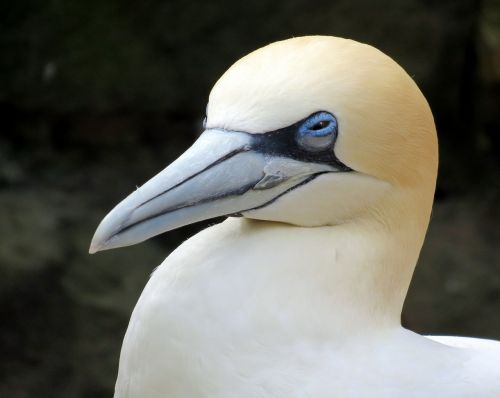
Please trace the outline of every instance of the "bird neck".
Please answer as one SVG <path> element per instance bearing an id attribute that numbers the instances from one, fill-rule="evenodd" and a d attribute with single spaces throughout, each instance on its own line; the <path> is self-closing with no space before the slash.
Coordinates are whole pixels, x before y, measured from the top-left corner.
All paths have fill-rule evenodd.
<path id="1" fill-rule="evenodd" d="M 252 263 L 244 271 L 249 281 L 255 278 L 260 300 L 267 307 L 260 309 L 261 314 L 273 309 L 279 313 L 279 319 L 286 320 L 286 330 L 302 336 L 310 336 L 317 341 L 322 337 L 339 342 L 360 334 L 373 334 L 377 331 L 399 326 L 402 307 L 416 262 L 422 245 L 430 212 L 431 200 L 411 202 L 412 192 L 403 192 L 397 197 L 392 197 L 354 220 L 340 225 L 316 227 L 295 227 L 284 224 L 243 219 L 230 221 L 237 224 L 239 229 L 233 236 L 244 237 Z M 407 203 L 403 207 L 397 203 Z"/>
<path id="2" fill-rule="evenodd" d="M 392 193 L 357 218 L 347 223 L 331 227 L 332 241 L 336 249 L 339 260 L 332 266 L 331 277 L 335 279 L 336 288 L 344 292 L 343 301 L 336 303 L 336 307 L 343 305 L 350 312 L 359 311 L 360 316 L 369 321 L 387 325 L 400 325 L 401 312 L 408 289 L 425 237 L 433 201 L 432 195 L 419 195 L 420 189 L 404 188 Z M 344 257 L 351 260 L 342 261 Z"/>

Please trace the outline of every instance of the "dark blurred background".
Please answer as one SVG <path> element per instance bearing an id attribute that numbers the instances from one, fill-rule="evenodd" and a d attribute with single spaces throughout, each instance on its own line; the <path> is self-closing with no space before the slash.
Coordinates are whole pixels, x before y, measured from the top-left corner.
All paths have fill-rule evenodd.
<path id="1" fill-rule="evenodd" d="M 459 0 L 348 0 L 183 1 L 57 0 L 2 1 L 0 5 L 0 397 L 111 397 L 122 339 L 132 309 L 151 271 L 183 240 L 208 224 L 201 224 L 174 231 L 137 246 L 89 256 L 86 251 L 97 224 L 113 205 L 178 156 L 199 134 L 210 87 L 231 63 L 250 51 L 275 40 L 307 34 L 324 34 L 348 37 L 374 45 L 396 59 L 420 85 L 434 112 L 440 139 L 441 164 L 436 203 L 427 240 L 402 317 L 406 326 L 420 332 L 500 338 L 500 181 L 500 1 Z"/>

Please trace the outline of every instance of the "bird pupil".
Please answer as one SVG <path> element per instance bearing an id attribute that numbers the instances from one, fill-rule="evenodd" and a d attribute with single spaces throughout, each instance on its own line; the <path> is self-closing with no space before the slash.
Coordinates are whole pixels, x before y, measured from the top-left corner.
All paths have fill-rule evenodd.
<path id="1" fill-rule="evenodd" d="M 320 130 L 328 126 L 329 125 L 329 121 L 320 121 L 311 127 L 311 130 L 318 131 L 316 130 Z"/>

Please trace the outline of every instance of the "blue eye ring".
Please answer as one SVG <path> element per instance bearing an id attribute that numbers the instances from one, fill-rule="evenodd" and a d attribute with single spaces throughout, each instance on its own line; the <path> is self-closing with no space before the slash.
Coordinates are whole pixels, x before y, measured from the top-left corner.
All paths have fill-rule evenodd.
<path id="1" fill-rule="evenodd" d="M 297 142 L 304 148 L 310 151 L 322 151 L 331 148 L 336 138 L 337 132 L 337 119 L 329 112 L 322 111 L 314 114 L 307 118 L 300 126 L 297 133 Z"/>

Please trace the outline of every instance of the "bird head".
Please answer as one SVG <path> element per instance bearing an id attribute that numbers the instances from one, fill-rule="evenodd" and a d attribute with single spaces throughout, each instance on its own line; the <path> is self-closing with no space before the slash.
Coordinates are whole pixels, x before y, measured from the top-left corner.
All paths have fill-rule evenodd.
<path id="1" fill-rule="evenodd" d="M 274 43 L 253 52 L 233 64 L 217 82 L 210 93 L 203 133 L 193 145 L 174 162 L 123 200 L 101 222 L 91 243 L 91 252 L 135 244 L 158 234 L 195 222 L 220 216 L 240 216 L 309 227 L 346 223 L 368 213 L 380 213 L 380 209 L 409 197 L 422 198 L 430 212 L 437 168 L 437 143 L 432 114 L 424 97 L 414 82 L 396 62 L 375 48 L 350 40 L 331 37 L 311 36 L 291 39 Z M 401 192 L 411 192 L 410 197 Z"/>

